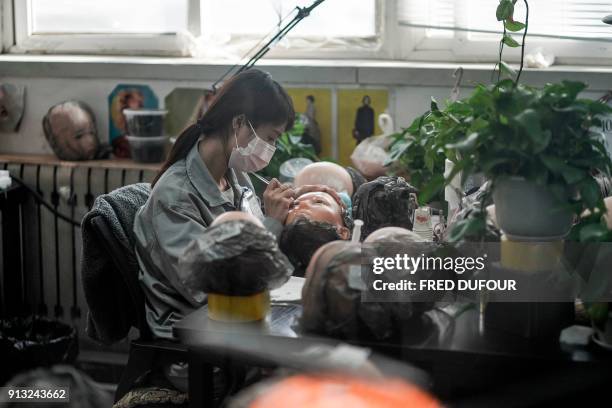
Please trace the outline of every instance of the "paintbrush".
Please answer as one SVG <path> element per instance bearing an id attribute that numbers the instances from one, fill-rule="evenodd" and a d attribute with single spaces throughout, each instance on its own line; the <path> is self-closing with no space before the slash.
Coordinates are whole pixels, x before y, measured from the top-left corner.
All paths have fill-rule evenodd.
<path id="1" fill-rule="evenodd" d="M 271 181 L 262 176 L 258 174 L 253 172 L 249 172 L 250 175 L 254 176 L 259 180 L 265 184 L 268 185 L 270 182 Z"/>

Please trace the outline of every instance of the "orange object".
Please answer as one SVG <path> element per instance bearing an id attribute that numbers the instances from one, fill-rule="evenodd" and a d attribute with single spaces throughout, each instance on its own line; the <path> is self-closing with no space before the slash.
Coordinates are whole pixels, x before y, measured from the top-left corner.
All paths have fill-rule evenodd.
<path id="1" fill-rule="evenodd" d="M 377 380 L 354 377 L 296 375 L 280 381 L 259 397 L 255 399 L 250 408 L 288 407 L 299 408 L 374 408 L 434 408 L 441 407 L 440 402 L 424 391 L 415 386 L 398 379 L 391 379 Z"/>

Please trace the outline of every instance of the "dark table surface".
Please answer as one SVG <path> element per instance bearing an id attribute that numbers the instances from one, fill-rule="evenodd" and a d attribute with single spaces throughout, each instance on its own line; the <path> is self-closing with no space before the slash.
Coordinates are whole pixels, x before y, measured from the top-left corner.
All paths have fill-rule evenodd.
<path id="1" fill-rule="evenodd" d="M 612 353 L 592 343 L 584 347 L 562 346 L 557 339 L 535 341 L 485 327 L 483 315 L 474 304 L 473 307 L 448 307 L 428 312 L 426 321 L 417 328 L 406 328 L 404 335 L 394 341 L 368 341 L 350 342 L 415 365 L 426 370 L 433 377 L 435 394 L 447 400 L 459 400 L 513 384 L 526 388 L 529 395 L 534 395 L 533 385 L 548 381 L 553 383 L 557 398 L 566 392 L 576 395 L 572 387 L 583 390 L 605 379 L 609 382 L 612 375 Z M 266 347 L 266 339 L 273 337 L 297 341 L 309 338 L 307 334 L 300 332 L 298 321 L 301 311 L 301 305 L 273 305 L 270 314 L 264 322 L 251 324 L 229 324 L 210 321 L 205 307 L 193 312 L 174 326 L 174 335 L 184 343 L 191 345 L 206 344 L 206 339 L 216 334 L 226 336 L 251 336 L 249 341 L 256 338 L 251 344 L 254 349 Z M 561 376 L 570 386 L 559 388 L 555 376 Z"/>
<path id="2" fill-rule="evenodd" d="M 594 344 L 585 347 L 563 346 L 556 340 L 546 341 L 538 341 L 496 330 L 485 328 L 484 315 L 478 311 L 477 305 L 456 307 L 449 306 L 428 312 L 426 323 L 417 328 L 407 328 L 400 340 L 380 341 L 359 341 L 359 344 L 375 347 L 413 349 L 423 353 L 434 352 L 443 352 L 481 355 L 490 357 L 523 358 L 538 360 L 553 360 L 575 362 L 612 362 L 612 353 Z M 273 304 L 270 312 L 263 322 L 234 324 L 211 321 L 208 317 L 206 307 L 202 307 L 184 318 L 174 326 L 174 335 L 184 343 L 196 345 L 210 333 L 242 333 L 255 334 L 265 338 L 270 336 L 292 338 L 308 337 L 307 333 L 300 332 L 299 319 L 301 312 L 301 304 Z"/>

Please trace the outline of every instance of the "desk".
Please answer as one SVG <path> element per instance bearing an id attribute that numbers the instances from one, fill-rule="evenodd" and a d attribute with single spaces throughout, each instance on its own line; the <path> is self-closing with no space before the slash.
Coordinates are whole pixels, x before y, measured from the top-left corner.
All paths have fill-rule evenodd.
<path id="1" fill-rule="evenodd" d="M 503 402 L 508 402 L 508 406 L 521 406 L 525 397 L 535 401 L 540 397 L 547 401 L 575 396 L 612 380 L 612 353 L 597 349 L 595 345 L 584 348 L 574 348 L 564 349 L 557 343 L 538 344 L 523 338 L 485 329 L 482 316 L 474 307 L 452 318 L 453 310 L 439 311 L 429 314 L 434 326 L 427 335 L 415 336 L 408 327 L 401 340 L 387 342 L 367 341 L 353 342 L 423 368 L 430 373 L 434 381 L 433 393 L 445 401 L 456 403 L 464 402 L 466 406 L 478 406 L 477 401 L 484 398 L 483 406 L 491 406 L 492 401 L 496 401 L 495 406 L 502 406 L 499 395 L 506 395 Z M 209 321 L 205 308 L 201 308 L 174 325 L 174 335 L 186 344 L 195 347 L 205 344 L 206 337 L 221 333 L 241 335 L 241 329 Z M 259 339 L 253 342 L 254 349 L 266 347 L 266 339 L 270 337 L 282 337 L 297 343 L 305 336 L 295 324 L 302 310 L 299 305 L 273 306 L 271 316 L 260 328 Z"/>

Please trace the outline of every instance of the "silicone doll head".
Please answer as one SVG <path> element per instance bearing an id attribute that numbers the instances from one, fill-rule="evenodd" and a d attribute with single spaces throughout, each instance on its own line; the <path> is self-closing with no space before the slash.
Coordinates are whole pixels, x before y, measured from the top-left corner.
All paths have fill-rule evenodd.
<path id="1" fill-rule="evenodd" d="M 294 183 L 295 186 L 311 185 L 316 184 L 329 186 L 338 192 L 345 192 L 351 197 L 353 193 L 353 182 L 350 174 L 345 168 L 337 164 L 330 162 L 321 161 L 310 164 L 305 167 L 295 176 Z"/>
<path id="2" fill-rule="evenodd" d="M 239 211 L 230 211 L 222 214 L 216 218 L 211 224 L 211 227 L 225 222 L 242 220 L 250 222 L 264 229 L 263 223 L 256 217 L 252 215 L 245 212 Z"/>
<path id="3" fill-rule="evenodd" d="M 82 102 L 76 101 L 66 101 L 51 107 L 43 119 L 43 127 L 45 136 L 47 140 L 57 157 L 62 160 L 90 160 L 95 158 L 99 147 L 95 118 L 90 108 Z"/>

